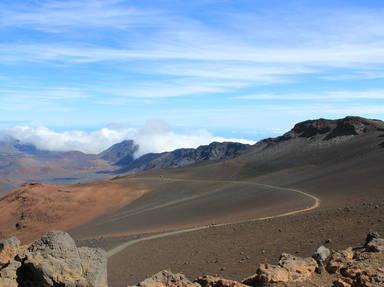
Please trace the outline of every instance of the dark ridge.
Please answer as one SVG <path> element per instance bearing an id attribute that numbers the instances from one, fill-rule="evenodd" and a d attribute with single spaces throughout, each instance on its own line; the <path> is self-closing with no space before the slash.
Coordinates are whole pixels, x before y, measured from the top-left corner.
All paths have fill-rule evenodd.
<path id="1" fill-rule="evenodd" d="M 367 119 L 360 117 L 355 117 L 349 116 L 342 119 L 332 120 L 322 118 L 314 120 L 309 120 L 298 123 L 288 132 L 281 136 L 273 138 L 268 138 L 259 142 L 258 145 L 264 145 L 267 147 L 278 143 L 296 138 L 306 138 L 311 139 L 316 137 L 325 141 L 330 140 L 334 138 L 346 136 L 354 136 L 376 131 L 384 131 L 384 122 L 379 120 Z"/>
<path id="2" fill-rule="evenodd" d="M 177 149 L 171 152 L 153 153 L 146 154 L 131 162 L 118 171 L 118 173 L 132 171 L 139 171 L 157 168 L 173 168 L 182 167 L 205 161 L 214 161 L 234 158 L 235 157 L 243 153 L 249 149 L 251 145 L 231 142 L 222 142 L 224 143 L 214 142 L 208 145 L 202 145 L 195 149 L 191 148 L 187 148 Z M 116 164 L 122 165 L 120 161 Z"/>

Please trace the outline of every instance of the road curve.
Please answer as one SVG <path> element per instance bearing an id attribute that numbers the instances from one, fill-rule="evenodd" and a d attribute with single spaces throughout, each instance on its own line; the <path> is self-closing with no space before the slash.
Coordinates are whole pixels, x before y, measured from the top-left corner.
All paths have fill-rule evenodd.
<path id="1" fill-rule="evenodd" d="M 112 257 L 130 246 L 142 242 L 162 238 L 169 237 L 174 235 L 192 232 L 210 228 L 213 226 L 217 227 L 246 222 L 260 221 L 265 220 L 292 215 L 309 211 L 318 208 L 320 205 L 320 199 L 315 196 L 300 190 L 296 189 L 279 187 L 271 185 L 258 183 L 250 181 L 240 181 L 218 180 L 183 179 L 170 178 L 146 177 L 135 177 L 130 179 L 151 180 L 181 181 L 186 182 L 212 182 L 210 183 L 219 182 L 226 182 L 235 184 L 238 183 L 244 184 L 244 183 L 253 185 L 258 186 L 266 187 L 278 190 L 285 190 L 301 194 L 310 198 L 313 200 L 313 204 L 310 206 L 302 209 L 296 210 L 291 211 L 280 214 L 265 217 L 261 217 L 242 221 L 226 223 L 217 224 L 213 225 L 206 225 L 190 228 L 156 234 L 132 240 L 127 241 L 108 251 L 108 257 Z"/>

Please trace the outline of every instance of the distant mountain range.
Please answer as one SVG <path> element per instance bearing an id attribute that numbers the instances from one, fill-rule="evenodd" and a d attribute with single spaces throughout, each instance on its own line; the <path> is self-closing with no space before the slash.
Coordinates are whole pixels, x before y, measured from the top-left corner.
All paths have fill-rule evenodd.
<path id="1" fill-rule="evenodd" d="M 232 158 L 240 154 L 249 148 L 249 145 L 227 142 L 221 143 L 215 142 L 205 146 L 201 146 L 196 149 L 191 148 L 185 149 L 180 149 L 170 152 L 146 154 L 136 159 L 135 156 L 139 147 L 133 140 L 125 140 L 112 146 L 106 150 L 97 155 L 87 154 L 77 151 L 58 152 L 54 151 L 41 150 L 30 144 L 25 144 L 15 140 L 9 141 L 0 142 L 0 192 L 11 189 L 25 182 L 32 181 L 38 181 L 54 183 L 73 183 L 101 179 L 116 174 L 141 171 L 154 168 L 175 168 L 190 165 L 202 161 L 228 159 Z"/>
<path id="2" fill-rule="evenodd" d="M 30 144 L 27 144 L 14 140 L 0 142 L 0 190 L 7 190 L 28 181 L 35 181 L 67 183 L 104 178 L 113 174 L 132 173 L 152 169 L 160 169 L 184 167 L 203 162 L 209 162 L 232 159 L 246 153 L 257 157 L 258 167 L 265 165 L 267 169 L 274 165 L 273 161 L 278 162 L 282 153 L 288 153 L 285 157 L 290 158 L 290 153 L 301 153 L 300 149 L 308 149 L 315 144 L 319 147 L 332 145 L 357 135 L 369 134 L 379 131 L 384 131 L 384 122 L 357 117 L 347 117 L 343 119 L 335 120 L 322 119 L 305 121 L 297 124 L 288 132 L 281 136 L 262 140 L 252 146 L 244 144 L 231 142 L 215 142 L 195 148 L 185 148 L 163 153 L 149 153 L 136 158 L 135 156 L 140 148 L 133 140 L 125 140 L 114 145 L 97 155 L 91 155 L 76 151 L 60 152 L 41 150 Z M 304 140 L 312 145 L 303 144 Z"/>

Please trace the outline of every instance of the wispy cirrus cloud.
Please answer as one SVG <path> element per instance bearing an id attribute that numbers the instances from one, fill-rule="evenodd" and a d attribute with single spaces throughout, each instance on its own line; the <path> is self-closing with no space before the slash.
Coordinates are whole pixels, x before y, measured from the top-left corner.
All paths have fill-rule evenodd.
<path id="1" fill-rule="evenodd" d="M 53 1 L 25 2 L 21 6 L 16 3 L 9 3 L 1 5 L 0 18 L 0 28 L 26 28 L 32 30 L 38 30 L 50 33 L 64 33 L 73 30 L 74 26 L 76 29 L 103 28 L 109 28 L 124 29 L 148 25 L 149 16 L 153 24 L 157 19 L 158 12 L 150 10 L 142 11 L 132 6 L 126 6 L 120 5 L 125 1 L 109 0 L 60 1 L 54 0 Z"/>
<path id="2" fill-rule="evenodd" d="M 0 108 L 4 117 L 15 118 L 15 111 L 23 111 L 21 117 L 38 122 L 57 122 L 71 112 L 73 122 L 108 122 L 108 118 L 130 118 L 142 122 L 151 117 L 163 117 L 170 122 L 184 123 L 188 125 L 234 128 L 272 122 L 269 116 L 273 113 L 284 126 L 284 117 L 294 119 L 289 109 L 298 109 L 300 115 L 308 115 L 307 110 L 317 115 L 316 108 L 327 115 L 334 116 L 358 111 L 359 103 L 365 116 L 381 112 L 372 102 L 381 103 L 383 86 L 380 81 L 384 74 L 384 6 L 365 3 L 341 3 L 303 1 L 276 5 L 270 1 L 219 1 L 191 1 L 180 4 L 176 1 L 87 0 L 83 1 L 42 0 L 38 1 L 5 1 L 0 4 L 0 70 L 7 78 L 0 82 Z M 206 107 L 203 111 L 185 110 L 185 105 Z M 284 100 L 284 106 L 276 100 Z M 22 87 L 33 86 L 29 90 Z M 230 114 L 231 122 L 226 121 Z M 277 121 L 272 127 L 278 127 Z"/>
<path id="3" fill-rule="evenodd" d="M 279 11 L 279 20 L 274 23 L 271 11 L 261 10 L 259 14 L 245 12 L 240 14 L 225 12 L 215 14 L 219 20 L 226 22 L 221 29 L 188 15 L 179 15 L 171 11 L 146 7 L 136 8 L 133 2 L 112 0 L 102 1 L 87 1 L 43 1 L 37 5 L 30 5 L 27 9 L 19 5 L 6 6 L 2 8 L 1 28 L 21 27 L 27 30 L 41 29 L 48 33 L 57 28 L 66 28 L 62 33 L 71 37 L 63 37 L 61 41 L 50 41 L 14 43 L 3 44 L 1 48 L 3 59 L 8 58 L 14 61 L 38 60 L 43 61 L 66 61 L 74 63 L 83 63 L 105 61 L 154 60 L 227 61 L 272 64 L 318 66 L 351 66 L 384 63 L 384 34 L 381 28 L 384 22 L 381 16 L 384 10 L 356 9 L 318 9 L 319 17 L 314 17 L 298 6 L 295 12 L 302 12 L 302 18 Z M 94 33 L 106 28 L 122 37 L 112 45 L 103 41 L 95 41 Z M 84 36 L 80 44 L 76 35 L 85 28 L 91 28 L 94 32 Z M 294 66 L 290 73 L 296 73 L 298 68 Z M 17 57 L 24 54 L 28 57 Z M 239 63 L 231 63 L 236 67 Z"/>
<path id="4" fill-rule="evenodd" d="M 56 86 L 58 87 L 35 87 L 19 86 L 21 87 L 4 88 L 0 88 L 0 99 L 1 101 L 0 110 L 5 111 L 33 111 L 37 112 L 43 110 L 69 110 L 71 109 L 65 106 L 66 102 L 76 103 L 79 100 L 89 99 L 92 95 L 86 91 L 78 88 L 64 87 Z"/>
<path id="5" fill-rule="evenodd" d="M 235 97 L 235 99 L 244 100 L 325 100 L 329 101 L 348 100 L 366 100 L 368 99 L 373 100 L 377 99 L 384 100 L 384 89 L 370 89 L 359 91 L 353 90 L 327 91 L 323 92 L 319 91 L 311 93 L 289 93 L 267 94 L 258 94 L 244 95 Z"/>
<path id="6" fill-rule="evenodd" d="M 74 42 L 65 44 L 49 43 L 26 43 L 20 44 L 14 43 L 0 44 L 1 57 L 2 61 L 17 62 L 49 61 L 75 63 L 89 63 L 109 61 L 150 60 L 200 61 L 206 61 L 210 63 L 225 61 L 231 63 L 235 67 L 243 68 L 244 63 L 265 64 L 273 65 L 267 69 L 271 69 L 278 64 L 287 65 L 283 67 L 291 74 L 296 74 L 299 70 L 296 65 L 305 65 L 306 68 L 325 67 L 331 68 L 344 67 L 356 68 L 360 65 L 376 65 L 384 63 L 384 41 L 371 45 L 358 44 L 338 45 L 331 47 L 296 47 L 280 49 L 276 48 L 255 48 L 247 45 L 232 47 L 230 43 L 218 43 L 213 46 L 197 45 L 188 47 L 169 45 L 161 45 L 139 49 L 129 48 L 114 48 L 92 45 L 79 45 Z M 289 70 L 289 65 L 294 68 Z"/>

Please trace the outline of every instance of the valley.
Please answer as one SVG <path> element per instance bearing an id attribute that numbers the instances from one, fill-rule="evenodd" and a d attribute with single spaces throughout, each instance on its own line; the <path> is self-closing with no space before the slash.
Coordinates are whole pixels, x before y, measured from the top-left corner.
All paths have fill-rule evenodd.
<path id="1" fill-rule="evenodd" d="M 7 235 L 16 235 L 26 240 L 32 239 L 46 228 L 65 228 L 81 246 L 101 247 L 109 251 L 109 280 L 112 287 L 125 286 L 144 279 L 149 274 L 169 268 L 176 272 L 182 272 L 192 277 L 206 272 L 240 280 L 244 276 L 253 272 L 257 262 L 274 260 L 282 251 L 306 255 L 318 245 L 329 239 L 329 246 L 341 248 L 363 241 L 353 234 L 364 234 L 371 230 L 384 232 L 383 220 L 384 214 L 383 171 L 384 149 L 382 145 L 384 133 L 384 122 L 355 117 L 348 117 L 340 120 L 316 120 L 299 123 L 290 131 L 279 137 L 262 140 L 236 154 L 224 159 L 215 157 L 176 167 L 155 167 L 136 173 L 129 172 L 121 174 L 111 173 L 107 180 L 64 186 L 26 186 L 21 190 L 12 192 L 0 200 L 4 206 L 18 206 L 10 218 L 4 217 L 0 223 Z M 19 229 L 15 228 L 14 218 L 19 218 L 25 210 L 31 213 L 28 218 L 47 207 L 54 210 L 65 210 L 69 212 L 46 213 L 47 224 L 35 225 L 29 221 Z M 71 217 L 74 209 L 86 215 L 81 218 Z M 69 190 L 65 197 L 61 196 L 59 190 Z"/>

